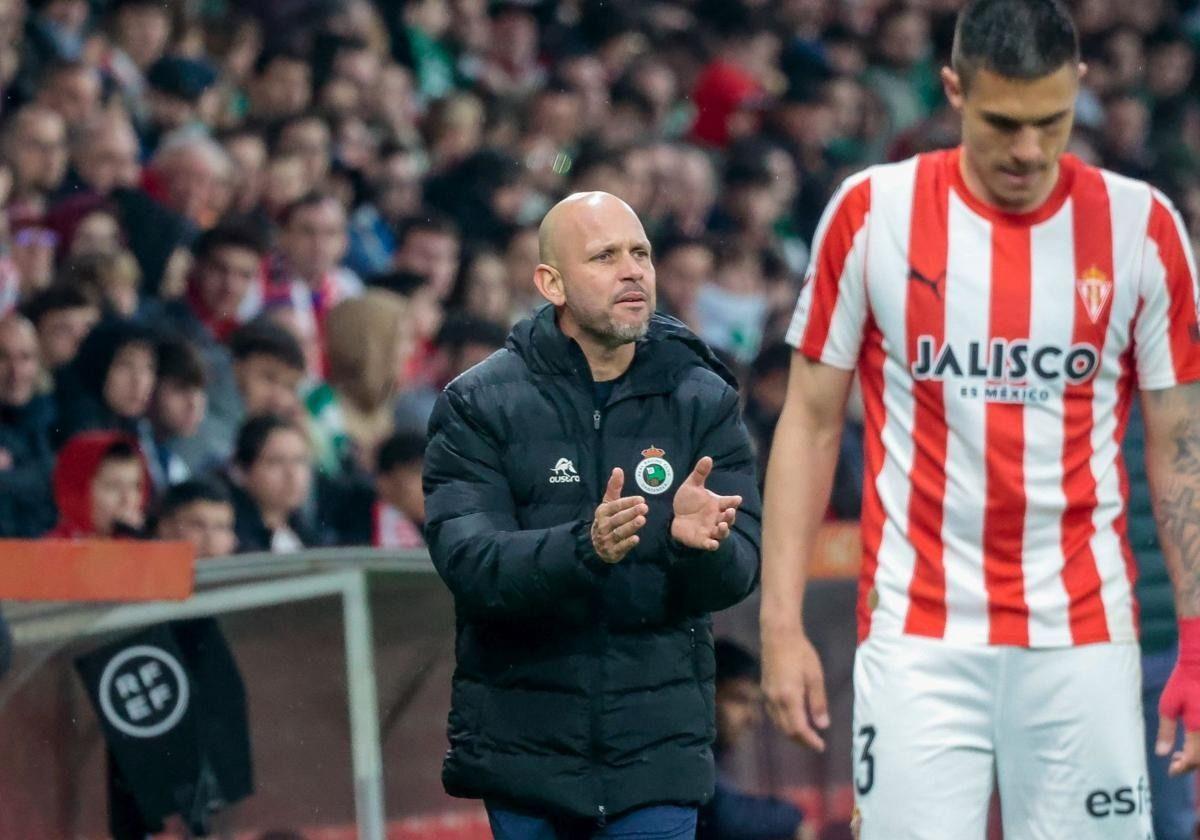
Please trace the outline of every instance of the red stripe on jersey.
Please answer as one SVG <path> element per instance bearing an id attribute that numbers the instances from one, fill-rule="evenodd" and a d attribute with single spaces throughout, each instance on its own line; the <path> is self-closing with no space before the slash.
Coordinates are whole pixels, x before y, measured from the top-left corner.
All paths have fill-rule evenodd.
<path id="1" fill-rule="evenodd" d="M 910 477 L 910 497 L 908 515 L 908 538 L 915 551 L 915 566 L 909 589 L 909 605 L 904 628 L 905 633 L 941 638 L 946 624 L 944 549 L 942 539 L 946 478 L 947 430 L 942 382 L 915 379 L 913 386 L 914 412 L 913 434 L 914 454 Z M 918 337 L 928 336 L 940 347 L 944 338 L 947 249 L 949 170 L 944 153 L 921 156 L 918 160 L 911 215 L 906 306 L 907 357 L 911 366 L 918 357 Z"/>
<path id="2" fill-rule="evenodd" d="M 1023 456 L 1025 450 L 1024 404 L 987 403 L 985 458 L 986 502 L 983 527 L 983 568 L 988 604 L 990 643 L 1025 646 L 1029 644 L 1029 609 L 1026 601 L 1022 560 L 1026 502 Z M 1003 338 L 1010 343 L 1029 339 L 1032 288 L 1030 227 L 996 223 L 992 230 L 992 248 L 989 334 L 992 341 Z"/>
<path id="3" fill-rule="evenodd" d="M 1061 544 L 1064 557 L 1063 582 L 1067 593 L 1070 629 L 1074 644 L 1108 641 L 1110 637 L 1101 591 L 1101 581 L 1091 543 L 1095 530 L 1093 518 L 1097 503 L 1097 484 L 1091 469 L 1094 389 L 1093 378 L 1082 384 L 1065 383 L 1064 396 L 1063 490 L 1067 504 L 1062 518 Z M 1089 344 L 1102 354 L 1111 311 L 1113 273 L 1111 216 L 1107 188 L 1098 169 L 1080 167 L 1072 200 L 1074 249 L 1076 274 L 1071 296 L 1075 306 L 1072 345 Z"/>
<path id="4" fill-rule="evenodd" d="M 1114 521 L 1113 526 L 1119 538 L 1125 569 L 1131 592 L 1134 590 L 1138 574 L 1136 559 L 1128 537 L 1127 514 L 1128 501 L 1130 497 L 1129 480 L 1121 445 L 1125 436 L 1129 420 L 1133 395 L 1133 375 L 1134 367 L 1133 348 L 1132 343 L 1122 357 L 1121 367 L 1122 373 L 1117 382 L 1117 428 L 1114 435 L 1118 447 L 1117 466 L 1121 498 L 1126 503 L 1122 505 L 1121 512 Z M 1136 597 L 1130 598 L 1133 624 L 1136 633 L 1140 634 L 1140 615 L 1139 602 Z"/>
<path id="5" fill-rule="evenodd" d="M 1157 245 L 1159 257 L 1165 270 L 1165 284 L 1170 300 L 1168 317 L 1172 363 L 1176 382 L 1189 382 L 1200 378 L 1200 327 L 1197 323 L 1196 286 L 1174 215 L 1156 194 L 1152 203 L 1147 235 Z"/>
<path id="6" fill-rule="evenodd" d="M 846 192 L 833 216 L 817 249 L 817 261 L 809 280 L 813 285 L 811 309 L 798 350 L 810 358 L 820 360 L 833 318 L 841 278 L 847 257 L 870 209 L 870 178 L 866 177 Z"/>
<path id="7" fill-rule="evenodd" d="M 860 572 L 857 605 L 858 642 L 864 641 L 869 636 L 873 605 L 871 595 L 874 587 L 885 518 L 885 514 L 877 483 L 884 464 L 883 430 L 886 420 L 883 367 L 886 359 L 882 334 L 874 320 L 868 317 L 859 369 L 859 373 L 864 412 L 864 485 L 860 519 L 862 539 L 862 563 Z"/>

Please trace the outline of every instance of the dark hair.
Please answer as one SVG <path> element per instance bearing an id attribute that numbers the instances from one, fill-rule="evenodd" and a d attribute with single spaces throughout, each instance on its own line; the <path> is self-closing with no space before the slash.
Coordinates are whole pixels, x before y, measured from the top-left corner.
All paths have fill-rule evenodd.
<path id="1" fill-rule="evenodd" d="M 258 460 L 270 436 L 276 431 L 290 430 L 305 438 L 304 432 L 294 423 L 277 415 L 260 415 L 249 419 L 244 423 L 238 433 L 233 459 L 235 464 L 243 468 L 249 468 Z"/>
<path id="2" fill-rule="evenodd" d="M 292 369 L 302 371 L 307 367 L 303 350 L 295 336 L 284 327 L 264 317 L 261 317 L 240 327 L 230 337 L 229 344 L 231 354 L 236 361 L 241 361 L 255 355 L 265 355 L 280 361 Z"/>
<path id="3" fill-rule="evenodd" d="M 100 463 L 111 461 L 141 461 L 141 453 L 137 445 L 130 440 L 122 438 L 115 441 L 105 450 Z"/>
<path id="4" fill-rule="evenodd" d="M 401 250 L 409 236 L 414 233 L 420 231 L 451 236 L 457 239 L 461 237 L 460 231 L 456 223 L 447 215 L 436 212 L 427 212 L 420 216 L 410 218 L 402 222 L 396 234 L 396 250 Z"/>
<path id="5" fill-rule="evenodd" d="M 158 512 L 158 520 L 168 518 L 184 508 L 198 502 L 202 502 L 232 505 L 232 495 L 225 485 L 217 481 L 209 479 L 191 479 L 168 488 L 160 502 Z"/>
<path id="6" fill-rule="evenodd" d="M 321 205 L 327 202 L 332 202 L 340 208 L 344 205 L 331 193 L 313 190 L 287 205 L 279 215 L 279 225 L 285 227 L 289 225 L 296 213 L 307 208 Z"/>
<path id="7" fill-rule="evenodd" d="M 303 64 L 308 68 L 309 64 L 308 58 L 302 51 L 288 47 L 276 48 L 278 49 L 263 50 L 256 59 L 254 66 L 254 75 L 259 76 L 266 72 L 273 63 L 280 60 Z"/>
<path id="8" fill-rule="evenodd" d="M 760 680 L 760 664 L 758 658 L 746 648 L 729 639 L 722 638 L 715 641 L 714 648 L 716 667 L 716 674 L 715 679 L 718 684 L 738 679 L 750 679 L 756 681 Z"/>
<path id="9" fill-rule="evenodd" d="M 272 156 L 276 156 L 281 154 L 279 147 L 285 132 L 294 125 L 310 122 L 319 122 L 329 131 L 332 138 L 333 128 L 327 118 L 316 110 L 307 110 L 296 114 L 288 116 L 272 124 L 267 131 L 266 136 L 267 145 Z"/>
<path id="10" fill-rule="evenodd" d="M 386 439 L 379 449 L 376 461 L 377 472 L 382 475 L 390 472 L 394 469 L 401 466 L 416 464 L 423 460 L 426 443 L 425 435 L 411 431 L 397 431 Z"/>
<path id="11" fill-rule="evenodd" d="M 134 320 L 115 318 L 100 323 L 83 339 L 73 363 L 79 387 L 96 395 L 101 395 L 111 368 L 117 357 L 124 348 L 131 346 L 142 346 L 157 362 L 156 351 L 160 335 L 152 328 Z"/>
<path id="12" fill-rule="evenodd" d="M 1068 10 L 1059 0 L 972 0 L 960 13 L 955 27 L 951 63 L 965 89 L 976 71 L 986 69 L 1009 79 L 1033 80 L 1053 73 L 1065 64 L 1078 62 L 1080 53 L 1078 33 Z"/>
<path id="13" fill-rule="evenodd" d="M 494 322 L 463 313 L 454 313 L 447 317 L 437 332 L 434 342 L 436 348 L 458 350 L 468 345 L 477 344 L 492 347 L 498 349 L 504 346 L 509 332 L 500 325 Z"/>
<path id="14" fill-rule="evenodd" d="M 750 369 L 751 375 L 755 378 L 760 378 L 772 372 L 789 370 L 795 350 L 783 340 L 765 344 L 760 350 L 751 364 Z"/>
<path id="15" fill-rule="evenodd" d="M 222 223 L 200 234 L 191 246 L 192 253 L 197 261 L 204 261 L 210 258 L 216 250 L 229 247 L 249 250 L 261 257 L 268 251 L 268 245 L 260 230 L 251 225 L 237 225 Z"/>
<path id="16" fill-rule="evenodd" d="M 51 285 L 34 296 L 20 308 L 21 313 L 32 323 L 37 326 L 40 320 L 52 312 L 89 307 L 100 308 L 100 302 L 82 289 L 59 282 Z"/>
<path id="17" fill-rule="evenodd" d="M 195 345 L 186 339 L 176 335 L 166 335 L 160 338 L 157 347 L 157 373 L 159 382 L 169 379 L 172 383 L 189 388 L 206 388 L 208 376 L 203 358 Z"/>

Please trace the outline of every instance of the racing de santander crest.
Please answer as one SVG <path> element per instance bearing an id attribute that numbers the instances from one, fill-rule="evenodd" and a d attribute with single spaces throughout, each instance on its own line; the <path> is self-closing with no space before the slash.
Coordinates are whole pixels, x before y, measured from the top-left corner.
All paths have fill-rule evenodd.
<path id="1" fill-rule="evenodd" d="M 671 465 L 664 459 L 665 451 L 653 446 L 642 451 L 643 460 L 639 462 L 634 472 L 636 483 L 643 492 L 650 494 L 660 494 L 669 489 L 673 481 L 674 474 Z"/>

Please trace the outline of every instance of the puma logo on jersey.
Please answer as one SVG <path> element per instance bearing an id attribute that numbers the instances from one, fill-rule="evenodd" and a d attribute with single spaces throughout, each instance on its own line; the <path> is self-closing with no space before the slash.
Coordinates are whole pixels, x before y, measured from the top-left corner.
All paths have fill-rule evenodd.
<path id="1" fill-rule="evenodd" d="M 564 457 L 565 458 L 559 458 L 552 470 L 552 474 L 549 478 L 549 483 L 576 483 L 580 482 L 580 478 L 574 466 L 572 461 Z"/>
<path id="2" fill-rule="evenodd" d="M 941 301 L 942 297 L 940 285 L 945 278 L 945 271 L 943 271 L 934 278 L 929 278 L 914 267 L 910 266 L 908 277 L 909 282 L 916 282 L 929 288 L 937 300 Z"/>

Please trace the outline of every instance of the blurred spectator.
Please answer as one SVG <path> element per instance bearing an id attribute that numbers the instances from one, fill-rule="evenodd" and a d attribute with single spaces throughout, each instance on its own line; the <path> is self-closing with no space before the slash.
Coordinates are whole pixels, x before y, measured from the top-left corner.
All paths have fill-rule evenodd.
<path id="1" fill-rule="evenodd" d="M 31 104 L 23 107 L 10 117 L 3 133 L 3 145 L 4 159 L 12 166 L 13 183 L 8 213 L 10 218 L 33 220 L 40 218 L 48 208 L 51 199 L 64 180 L 67 166 L 67 146 L 65 121 L 57 112 L 44 105 Z"/>
<path id="2" fill-rule="evenodd" d="M 933 63 L 928 17 L 916 9 L 898 6 L 883 13 L 878 21 L 875 40 L 875 58 L 865 77 L 865 82 L 883 102 L 888 115 L 890 135 L 895 136 L 929 116 L 934 105 L 941 100 L 941 86 Z"/>
<path id="3" fill-rule="evenodd" d="M 104 112 L 77 126 L 77 133 L 71 145 L 72 178 L 77 180 L 78 186 L 106 196 L 115 188 L 133 189 L 139 185 L 141 174 L 137 134 L 126 117 Z"/>
<path id="4" fill-rule="evenodd" d="M 356 482 L 344 490 L 333 514 L 338 521 L 339 541 L 350 545 L 368 545 L 379 548 L 412 549 L 424 547 L 422 528 L 425 516 L 421 474 L 423 467 L 426 439 L 423 431 L 399 431 L 387 438 L 378 449 L 370 481 Z"/>
<path id="5" fill-rule="evenodd" d="M 316 340 L 322 333 L 327 315 L 340 301 L 362 294 L 364 284 L 354 272 L 340 265 L 348 246 L 347 221 L 344 207 L 329 194 L 313 192 L 293 203 L 281 216 L 278 250 L 269 260 L 267 281 L 262 289 L 262 307 L 287 306 L 293 311 L 300 335 L 303 339 Z M 309 370 L 315 376 L 322 371 Z"/>
<path id="6" fill-rule="evenodd" d="M 396 231 L 403 227 L 404 220 L 416 217 L 421 210 L 422 193 L 421 180 L 423 165 L 417 152 L 400 146 L 390 146 L 381 151 L 378 168 L 367 184 L 372 199 L 363 203 L 354 214 L 350 223 L 350 242 L 346 265 L 364 278 L 389 270 L 396 248 Z"/>
<path id="7" fill-rule="evenodd" d="M 173 450 L 177 441 L 195 435 L 206 413 L 206 373 L 203 359 L 197 349 L 185 339 L 176 335 L 163 336 L 157 344 L 157 377 L 149 412 L 153 436 L 146 453 L 148 466 L 155 490 L 160 493 L 190 477 L 191 472 L 185 461 Z"/>
<path id="8" fill-rule="evenodd" d="M 191 479 L 175 485 L 166 491 L 158 505 L 156 519 L 155 534 L 159 539 L 188 541 L 195 547 L 197 559 L 232 555 L 237 547 L 234 525 L 235 519 L 232 496 L 224 484 L 213 480 Z"/>
<path id="9" fill-rule="evenodd" d="M 282 119 L 299 114 L 307 108 L 312 98 L 312 84 L 311 71 L 307 57 L 297 52 L 282 50 L 274 52 L 264 52 L 255 63 L 255 74 L 250 86 L 250 111 L 259 119 L 266 122 Z"/>
<path id="10" fill-rule="evenodd" d="M 67 60 L 55 63 L 47 69 L 37 95 L 37 102 L 57 112 L 68 126 L 77 127 L 85 124 L 96 117 L 101 103 L 102 81 L 95 68 L 81 60 Z"/>
<path id="11" fill-rule="evenodd" d="M 696 118 L 691 130 L 691 138 L 702 144 L 723 148 L 732 140 L 748 136 L 759 127 L 758 109 L 768 93 L 767 82 L 776 80 L 764 78 L 779 51 L 778 38 L 769 28 L 745 15 L 733 12 L 719 34 L 720 44 L 716 57 L 703 69 L 692 91 L 692 99 L 696 109 Z"/>
<path id="12" fill-rule="evenodd" d="M 84 339 L 67 375 L 60 380 L 56 392 L 60 421 L 60 435 L 64 438 L 82 430 L 104 429 L 121 431 L 136 440 L 149 439 L 151 433 L 147 416 L 156 381 L 156 336 L 150 328 L 133 321 L 116 319 L 101 323 Z"/>
<path id="13" fill-rule="evenodd" d="M 206 229 L 214 225 L 229 207 L 232 199 L 231 181 L 233 166 L 228 156 L 220 145 L 206 135 L 181 131 L 164 138 L 145 175 L 150 194 L 200 229 Z"/>
<path id="14" fill-rule="evenodd" d="M 462 262 L 452 291 L 446 303 L 448 310 L 506 327 L 512 326 L 513 318 L 513 309 L 510 284 L 507 275 L 506 263 L 499 253 L 489 248 L 482 248 L 474 251 Z"/>
<path id="15" fill-rule="evenodd" d="M 752 653 L 727 638 L 715 641 L 716 675 L 716 742 L 714 748 L 718 761 L 718 772 L 714 796 L 700 809 L 696 840 L 812 840 L 816 835 L 803 825 L 804 814 L 792 803 L 773 797 L 741 793 L 721 770 L 720 762 L 761 720 L 762 693 L 759 686 L 760 672 L 758 660 Z"/>
<path id="16" fill-rule="evenodd" d="M 144 110 L 145 75 L 153 64 L 164 55 L 173 31 L 170 8 L 159 0 L 116 0 L 109 4 L 109 20 L 108 31 L 111 49 L 106 61 L 106 68 L 124 96 L 127 107 L 135 116 L 141 116 Z"/>
<path id="17" fill-rule="evenodd" d="M 58 523 L 48 536 L 60 538 L 111 537 L 133 537 L 141 533 L 150 501 L 150 480 L 136 440 L 115 431 L 93 431 L 78 434 L 68 440 L 59 453 L 52 477 L 55 501 L 59 515 Z"/>
<path id="18" fill-rule="evenodd" d="M 148 88 L 146 98 L 147 110 L 143 127 L 143 148 L 151 151 L 158 147 L 160 139 L 177 130 L 211 124 L 215 118 L 218 102 L 216 89 L 217 71 L 206 60 L 167 55 L 155 62 L 149 69 L 147 76 Z"/>
<path id="19" fill-rule="evenodd" d="M 81 343 L 102 316 L 99 301 L 78 288 L 61 285 L 54 285 L 32 297 L 21 309 L 37 331 L 41 361 L 48 374 L 53 374 L 62 370 L 74 361 Z"/>
<path id="20" fill-rule="evenodd" d="M 298 516 L 308 497 L 312 483 L 311 451 L 307 437 L 299 426 L 272 414 L 250 418 L 239 432 L 233 460 L 233 488 L 238 550 L 242 552 L 269 551 L 275 553 L 286 553 L 317 544 L 317 539 Z"/>
<path id="21" fill-rule="evenodd" d="M 425 278 L 435 299 L 442 302 L 451 294 L 459 267 L 461 241 L 458 227 L 448 217 L 432 215 L 414 219 L 406 223 L 398 233 L 393 265 L 396 270 L 411 272 Z"/>
<path id="22" fill-rule="evenodd" d="M 453 89 L 456 74 L 452 54 L 443 40 L 452 22 L 448 0 L 407 0 L 398 14 L 393 10 L 398 25 L 393 35 L 393 48 L 398 59 L 414 68 L 419 94 L 428 101 L 442 97 Z"/>
<path id="23" fill-rule="evenodd" d="M 442 324 L 433 343 L 433 351 L 429 359 L 423 382 L 409 387 L 396 400 L 396 428 L 424 434 L 434 404 L 445 385 L 465 371 L 482 361 L 505 345 L 508 329 L 504 326 L 463 313 L 455 313 Z"/>
<path id="24" fill-rule="evenodd" d="M 690 238 L 679 238 L 665 242 L 655 257 L 657 277 L 658 309 L 679 319 L 695 331 L 698 327 L 696 303 L 699 290 L 711 281 L 715 271 L 714 256 L 711 246 L 704 239 Z"/>
<path id="25" fill-rule="evenodd" d="M 0 537 L 35 537 L 47 532 L 57 519 L 50 484 L 53 455 L 50 431 L 55 421 L 55 405 L 52 397 L 39 392 L 42 377 L 37 334 L 32 324 L 23 316 L 13 313 L 0 319 Z"/>
<path id="26" fill-rule="evenodd" d="M 767 458 L 778 420 L 783 408 L 793 350 L 786 342 L 779 340 L 766 345 L 760 350 L 750 366 L 750 376 L 747 384 L 743 417 L 755 445 L 759 468 L 758 473 L 760 483 L 764 481 Z"/>
<path id="27" fill-rule="evenodd" d="M 322 190 L 330 171 L 332 143 L 330 125 L 318 114 L 306 113 L 290 117 L 281 122 L 272 149 L 272 155 L 295 157 L 301 162 L 307 191 Z"/>
<path id="28" fill-rule="evenodd" d="M 86 252 L 70 257 L 59 271 L 57 283 L 83 290 L 91 299 L 99 301 L 106 312 L 121 318 L 132 318 L 139 312 L 139 298 L 140 270 L 132 255 L 126 250 L 110 250 L 106 248 L 95 252 Z"/>
<path id="29" fill-rule="evenodd" d="M 230 202 L 230 211 L 237 216 L 249 217 L 258 210 L 265 186 L 266 170 L 268 158 L 267 145 L 262 132 L 254 126 L 245 125 L 224 132 L 219 139 L 232 165 L 232 194 Z"/>
<path id="30" fill-rule="evenodd" d="M 200 473 L 224 461 L 232 452 L 238 430 L 248 416 L 277 415 L 297 422 L 302 416 L 300 390 L 306 368 L 303 350 L 293 335 L 286 329 L 265 319 L 258 319 L 239 328 L 228 337 L 227 350 L 210 345 L 208 359 L 222 359 L 209 368 L 207 412 L 195 435 L 178 443 L 176 449 L 194 473 Z"/>
<path id="31" fill-rule="evenodd" d="M 731 354 L 739 363 L 747 364 L 755 357 L 762 342 L 769 306 L 761 253 L 750 246 L 731 242 L 718 250 L 712 279 L 699 287 L 695 300 L 695 315 L 699 335 L 713 348 Z"/>
<path id="32" fill-rule="evenodd" d="M 330 312 L 326 327 L 328 358 L 328 381 L 311 391 L 306 398 L 306 407 L 312 419 L 311 432 L 317 465 L 328 476 L 339 477 L 357 472 L 370 473 L 379 445 L 392 432 L 394 425 L 392 404 L 413 346 L 405 299 L 394 293 L 381 289 L 371 289 L 360 297 L 343 301 Z"/>

